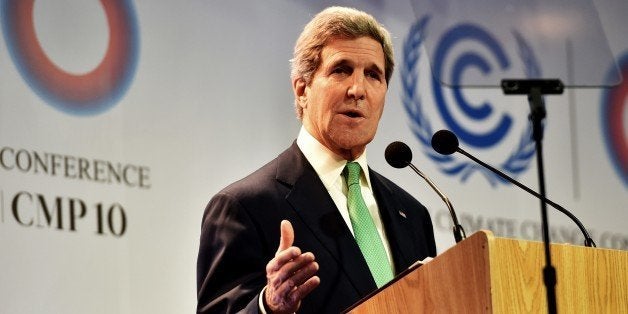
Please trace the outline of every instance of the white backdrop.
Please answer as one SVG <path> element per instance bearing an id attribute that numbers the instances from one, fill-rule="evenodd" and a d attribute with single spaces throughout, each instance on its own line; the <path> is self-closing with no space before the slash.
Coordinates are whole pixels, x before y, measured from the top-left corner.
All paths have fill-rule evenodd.
<path id="1" fill-rule="evenodd" d="M 28 37 L 13 19 L 25 1 L 2 0 L 0 67 L 0 313 L 181 313 L 194 311 L 196 300 L 195 268 L 201 217 L 206 202 L 220 189 L 261 166 L 291 144 L 301 126 L 294 116 L 288 66 L 293 44 L 305 23 L 322 8 L 335 3 L 357 7 L 372 13 L 393 33 L 397 68 L 390 85 L 385 110 L 376 139 L 368 148 L 370 166 L 397 182 L 426 205 L 433 216 L 439 253 L 454 245 L 446 209 L 438 197 L 408 169 L 394 169 L 387 165 L 382 154 L 388 142 L 401 139 L 413 148 L 415 164 L 433 178 L 449 196 L 468 235 L 479 229 L 490 229 L 501 236 L 539 240 L 539 201 L 514 187 L 501 183 L 493 185 L 477 171 L 463 181 L 460 175 L 445 175 L 411 131 L 417 124 L 404 110 L 403 70 L 419 74 L 418 92 L 425 115 L 436 129 L 444 126 L 432 95 L 428 61 L 420 47 L 417 67 L 409 65 L 406 39 L 414 23 L 429 12 L 416 12 L 410 1 L 284 1 L 132 1 L 125 8 L 130 26 L 115 34 L 99 1 L 37 0 L 31 13 L 35 40 L 57 70 L 71 77 L 90 73 L 106 59 L 109 39 L 127 38 L 132 45 L 123 49 L 137 53 L 128 55 L 125 77 L 104 79 L 104 85 L 126 80 L 113 100 L 78 101 L 71 110 L 49 90 L 55 81 L 42 84 L 26 67 L 34 62 L 18 45 Z M 608 149 L 608 137 L 626 145 L 628 122 L 625 97 L 614 101 L 621 115 L 609 120 L 603 116 L 605 89 L 584 89 L 546 98 L 548 113 L 545 135 L 546 183 L 549 197 L 574 212 L 591 232 L 598 246 L 628 250 L 626 156 Z M 480 149 L 461 143 L 469 151 L 496 164 L 504 160 L 514 148 L 526 124 L 528 106 L 524 97 L 502 96 L 499 90 L 464 92 L 475 102 L 488 101 L 496 115 L 507 114 L 514 118 L 513 130 L 495 147 Z M 595 2 L 613 55 L 619 60 L 628 52 L 627 26 L 628 4 L 620 0 L 607 0 Z M 583 239 L 573 223 L 551 209 L 552 241 L 581 244 Z M 534 189 L 538 188 L 535 162 L 533 157 L 516 177 Z M 458 113 L 458 118 L 467 127 L 482 130 L 490 129 L 498 118 L 490 117 L 483 123 L 472 123 Z M 619 133 L 608 133 L 606 125 L 619 120 Z M 75 86 L 61 80 L 70 97 Z M 85 111 L 100 104 L 98 112 Z"/>

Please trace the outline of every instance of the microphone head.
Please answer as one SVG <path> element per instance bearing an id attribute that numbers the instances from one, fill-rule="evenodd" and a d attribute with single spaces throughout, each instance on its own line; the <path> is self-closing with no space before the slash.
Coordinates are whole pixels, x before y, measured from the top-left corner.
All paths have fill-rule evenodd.
<path id="1" fill-rule="evenodd" d="M 443 155 L 448 155 L 452 154 L 457 151 L 459 146 L 459 142 L 457 136 L 452 132 L 448 130 L 438 130 L 433 136 L 431 142 L 433 149 L 437 152 Z"/>
<path id="2" fill-rule="evenodd" d="M 403 168 L 409 165 L 412 159 L 412 153 L 410 148 L 403 142 L 396 141 L 389 144 L 385 150 L 385 158 L 388 163 L 393 167 L 398 168 Z"/>

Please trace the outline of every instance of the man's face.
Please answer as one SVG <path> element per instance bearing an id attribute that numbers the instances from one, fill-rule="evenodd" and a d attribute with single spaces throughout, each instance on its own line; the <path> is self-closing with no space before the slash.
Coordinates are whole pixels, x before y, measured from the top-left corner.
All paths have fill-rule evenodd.
<path id="1" fill-rule="evenodd" d="M 364 151 L 366 145 L 374 138 L 383 110 L 387 84 L 385 78 L 385 64 L 383 50 L 380 43 L 369 37 L 362 37 L 355 39 L 334 39 L 328 42 L 321 52 L 322 60 L 309 85 L 295 81 L 293 85 L 299 104 L 303 109 L 303 125 L 315 138 L 330 150 L 346 159 L 351 160 L 360 156 Z"/>

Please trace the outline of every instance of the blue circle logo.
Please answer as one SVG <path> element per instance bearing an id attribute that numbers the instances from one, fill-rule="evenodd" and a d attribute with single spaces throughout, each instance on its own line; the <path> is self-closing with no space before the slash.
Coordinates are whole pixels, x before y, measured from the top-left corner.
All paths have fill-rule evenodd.
<path id="1" fill-rule="evenodd" d="M 468 101 L 460 88 L 464 72 L 473 69 L 483 74 L 498 70 L 505 70 L 511 67 L 511 63 L 502 46 L 488 31 L 478 25 L 468 23 L 456 25 L 445 32 L 436 46 L 432 63 L 433 76 L 431 82 L 431 88 L 436 108 L 446 128 L 452 130 L 464 144 L 482 149 L 488 149 L 501 142 L 514 128 L 513 118 L 506 112 L 497 117 L 492 105 L 487 102 L 475 104 Z M 417 21 L 411 28 L 403 48 L 403 66 L 401 73 L 403 88 L 403 102 L 404 108 L 411 119 L 411 129 L 421 144 L 426 155 L 437 164 L 440 170 L 447 175 L 459 176 L 464 183 L 475 171 L 481 173 L 492 186 L 507 182 L 488 170 L 469 161 L 461 161 L 451 155 L 442 156 L 431 149 L 431 137 L 434 131 L 424 109 L 422 101 L 417 89 L 419 81 L 418 66 L 421 54 L 419 49 L 427 35 L 427 28 L 430 18 L 426 16 Z M 531 129 L 529 124 L 519 137 L 518 142 L 507 157 L 500 163 L 499 168 L 508 174 L 515 177 L 527 169 L 535 152 L 534 143 L 531 138 Z M 518 32 L 512 32 L 528 78 L 540 76 L 540 68 L 529 45 Z M 453 105 L 465 118 L 476 122 L 493 121 L 494 127 L 488 130 L 476 131 L 468 129 L 458 121 L 452 111 Z M 466 50 L 458 54 L 455 60 L 449 60 L 455 46 L 464 42 L 472 42 L 476 45 L 480 45 L 488 51 L 495 62 L 489 62 L 486 57 L 474 51 Z M 445 63 L 451 66 L 450 74 L 452 87 L 444 87 L 437 79 L 445 74 Z M 496 64 L 497 69 L 492 69 L 491 64 Z M 446 97 L 446 92 L 451 92 L 451 97 Z"/>

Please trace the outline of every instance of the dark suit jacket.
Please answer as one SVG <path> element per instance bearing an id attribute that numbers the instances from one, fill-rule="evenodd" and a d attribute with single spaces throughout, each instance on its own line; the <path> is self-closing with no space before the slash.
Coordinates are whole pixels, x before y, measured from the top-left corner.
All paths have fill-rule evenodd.
<path id="1" fill-rule="evenodd" d="M 292 223 L 295 233 L 295 244 L 304 252 L 313 252 L 319 265 L 320 285 L 302 301 L 299 313 L 339 313 L 377 288 L 358 246 L 335 204 L 313 168 L 295 143 L 275 159 L 247 177 L 227 187 L 211 199 L 204 212 L 197 265 L 198 313 L 258 312 L 258 296 L 266 283 L 265 268 L 268 261 L 273 258 L 279 244 L 281 220 L 286 219 Z M 436 250 L 431 220 L 426 208 L 405 191 L 379 174 L 369 169 L 372 186 L 392 253 L 396 273 L 401 272 L 417 260 L 436 255 Z"/>

